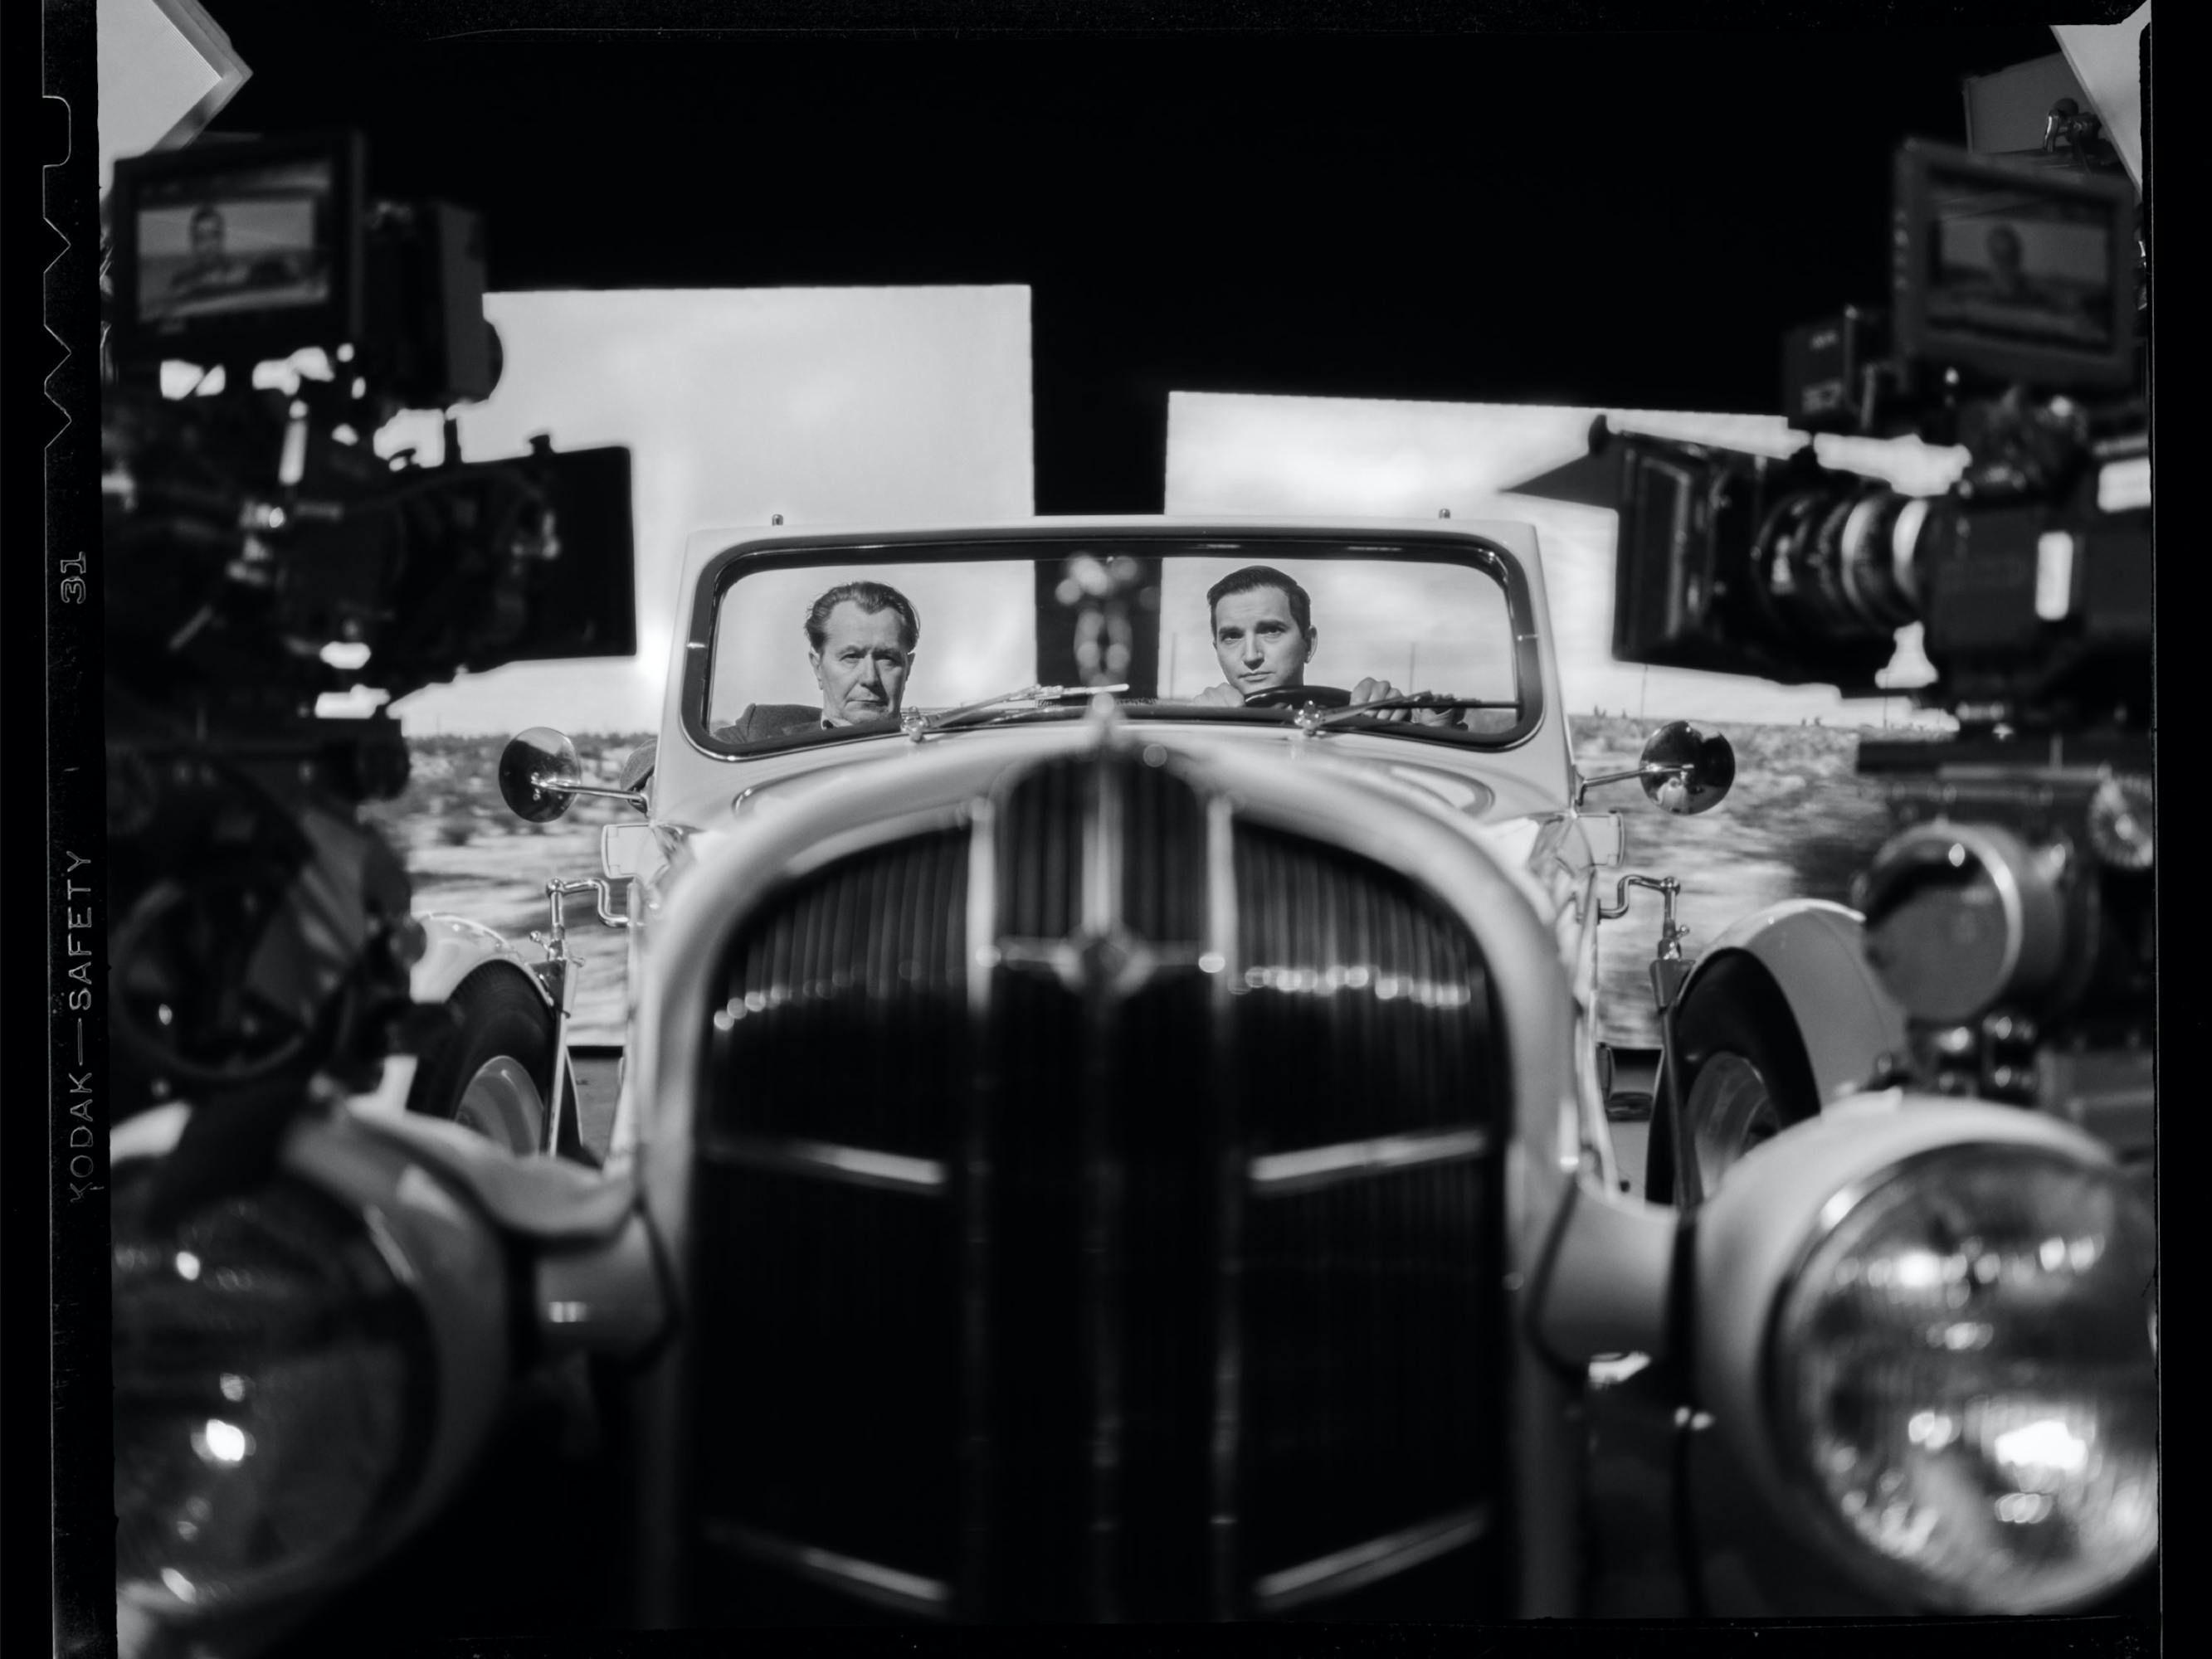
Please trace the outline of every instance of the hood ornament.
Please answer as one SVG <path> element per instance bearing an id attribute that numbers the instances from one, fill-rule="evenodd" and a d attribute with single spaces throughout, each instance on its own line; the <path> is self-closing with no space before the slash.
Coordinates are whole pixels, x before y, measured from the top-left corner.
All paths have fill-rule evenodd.
<path id="1" fill-rule="evenodd" d="M 1144 582 L 1144 567 L 1132 556 L 1077 553 L 1067 559 L 1055 595 L 1060 604 L 1077 611 L 1074 641 L 1076 664 L 1084 684 L 1095 690 L 1089 713 L 1104 741 L 1120 724 L 1116 691 L 1123 689 L 1133 655 L 1133 627 L 1131 611 Z"/>

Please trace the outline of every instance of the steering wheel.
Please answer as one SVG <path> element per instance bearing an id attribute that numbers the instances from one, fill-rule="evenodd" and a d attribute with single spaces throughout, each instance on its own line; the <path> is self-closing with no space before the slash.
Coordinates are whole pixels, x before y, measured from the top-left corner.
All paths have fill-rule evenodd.
<path id="1" fill-rule="evenodd" d="M 1252 708 L 1304 706 L 1310 703 L 1326 708 L 1340 708 L 1350 704 L 1352 694 L 1345 688 L 1324 685 L 1308 684 L 1301 686 L 1279 686 L 1263 689 L 1247 696 L 1244 706 Z"/>

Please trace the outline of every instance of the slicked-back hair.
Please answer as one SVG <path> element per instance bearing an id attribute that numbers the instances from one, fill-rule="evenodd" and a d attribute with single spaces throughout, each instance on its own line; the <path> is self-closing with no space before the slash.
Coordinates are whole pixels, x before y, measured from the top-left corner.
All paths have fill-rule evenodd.
<path id="1" fill-rule="evenodd" d="M 1294 621 L 1303 635 L 1312 636 L 1310 598 L 1302 586 L 1282 572 L 1269 567 L 1251 565 L 1235 571 L 1219 580 L 1207 592 L 1210 633 L 1221 599 L 1233 594 L 1271 587 L 1281 591 L 1286 596 Z"/>
<path id="2" fill-rule="evenodd" d="M 804 626 L 811 649 L 818 654 L 826 643 L 828 619 L 837 605 L 848 601 L 859 605 L 863 611 L 873 615 L 888 609 L 896 611 L 902 623 L 902 648 L 911 653 L 919 641 L 919 617 L 911 602 L 895 588 L 876 581 L 860 580 L 841 584 L 821 595 L 812 605 Z"/>

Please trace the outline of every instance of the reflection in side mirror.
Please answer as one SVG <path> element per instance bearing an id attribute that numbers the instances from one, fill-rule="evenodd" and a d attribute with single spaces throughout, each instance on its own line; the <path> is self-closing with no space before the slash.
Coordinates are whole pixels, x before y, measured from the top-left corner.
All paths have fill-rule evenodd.
<path id="1" fill-rule="evenodd" d="M 1686 721 L 1668 722 L 1653 732 L 1643 748 L 1641 786 L 1648 797 L 1668 812 L 1686 816 L 1703 812 L 1719 804 L 1731 788 L 1736 771 L 1733 748 L 1724 736 L 1716 733 L 1707 737 Z"/>
<path id="2" fill-rule="evenodd" d="M 501 794 L 509 809 L 527 823 L 547 823 L 564 815 L 581 780 L 580 764 L 572 740 L 551 728 L 532 727 L 515 736 L 504 749 L 499 763 L 498 780 Z"/>

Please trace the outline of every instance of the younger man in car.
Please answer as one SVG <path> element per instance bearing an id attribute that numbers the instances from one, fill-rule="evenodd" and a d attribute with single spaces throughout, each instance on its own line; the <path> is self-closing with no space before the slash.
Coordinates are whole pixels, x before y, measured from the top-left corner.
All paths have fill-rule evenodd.
<path id="1" fill-rule="evenodd" d="M 1239 707 L 1260 692 L 1304 687 L 1305 669 L 1317 648 L 1318 633 L 1312 622 L 1310 596 L 1285 574 L 1267 566 L 1245 567 L 1221 579 L 1208 592 L 1212 637 L 1225 682 L 1207 688 L 1191 701 L 1218 706 Z M 1376 710 L 1374 719 L 1460 726 L 1457 709 L 1395 709 Z M 1357 704 L 1402 695 L 1387 680 L 1363 677 L 1351 690 L 1351 702 Z"/>

